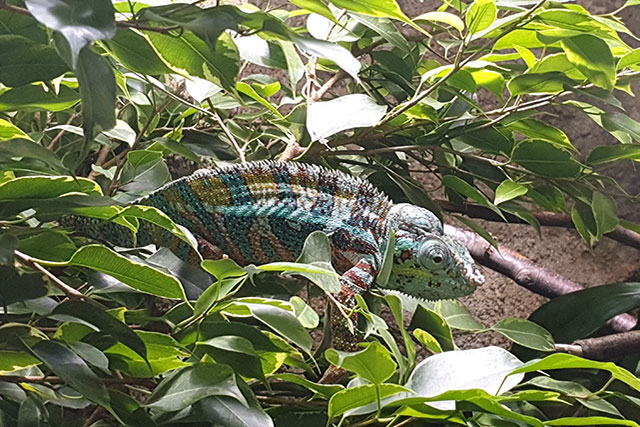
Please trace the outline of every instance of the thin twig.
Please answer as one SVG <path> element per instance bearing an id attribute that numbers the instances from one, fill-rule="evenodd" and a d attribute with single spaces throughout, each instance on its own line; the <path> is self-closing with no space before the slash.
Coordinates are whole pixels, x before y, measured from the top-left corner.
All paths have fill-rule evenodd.
<path id="1" fill-rule="evenodd" d="M 310 99 L 311 102 L 315 102 L 322 98 L 335 84 L 338 81 L 347 74 L 341 69 L 323 84 L 324 85 L 314 92 Z"/>
<path id="2" fill-rule="evenodd" d="M 54 385 L 67 383 L 64 379 L 54 376 L 28 376 L 6 375 L 0 375 L 0 382 L 17 383 L 46 384 Z M 100 381 L 108 385 L 137 385 L 152 388 L 156 386 L 156 383 L 152 380 L 148 378 L 128 377 L 122 378 L 100 378 Z"/>
<path id="3" fill-rule="evenodd" d="M 16 250 L 14 252 L 17 257 L 21 259 L 25 262 L 31 264 L 35 268 L 47 276 L 55 286 L 59 288 L 63 292 L 65 296 L 71 300 L 85 300 L 85 295 L 79 292 L 75 289 L 66 284 L 42 266 L 38 263 L 36 259 L 29 256 L 21 252 Z"/>
<path id="4" fill-rule="evenodd" d="M 229 130 L 215 109 L 214 105 L 210 97 L 206 98 L 209 104 L 210 111 L 208 115 L 213 118 L 218 124 L 221 128 L 224 134 L 226 135 L 237 154 L 241 162 L 242 163 L 246 163 L 246 160 L 244 152 L 233 135 Z"/>
<path id="5" fill-rule="evenodd" d="M 51 141 L 47 147 L 48 150 L 52 150 L 64 134 L 66 129 L 62 128 L 59 132 Z M 81 114 L 77 112 L 73 114 L 72 114 L 70 118 L 66 121 L 66 126 L 70 125 L 70 124 Z"/>
<path id="6" fill-rule="evenodd" d="M 106 160 L 106 158 L 110 152 L 111 151 L 111 147 L 107 145 L 103 145 L 99 152 L 96 160 L 95 165 L 98 166 L 102 167 Z M 99 172 L 96 171 L 92 169 L 88 176 L 88 179 L 95 180 L 99 173 Z"/>

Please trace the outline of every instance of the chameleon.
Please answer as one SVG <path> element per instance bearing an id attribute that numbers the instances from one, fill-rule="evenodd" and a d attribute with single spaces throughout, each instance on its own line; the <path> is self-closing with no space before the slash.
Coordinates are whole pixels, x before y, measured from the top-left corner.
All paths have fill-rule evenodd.
<path id="1" fill-rule="evenodd" d="M 201 170 L 171 182 L 131 204 L 157 207 L 175 222 L 189 230 L 198 241 L 198 252 L 205 258 L 219 258 L 224 254 L 241 265 L 258 264 L 280 261 L 295 261 L 300 254 L 307 236 L 317 230 L 325 232 L 331 244 L 333 265 L 341 277 L 341 290 L 335 299 L 348 308 L 355 308 L 355 295 L 364 293 L 373 286 L 401 292 L 417 299 L 430 300 L 458 298 L 472 293 L 484 280 L 482 272 L 464 246 L 452 237 L 444 234 L 442 223 L 435 214 L 424 208 L 405 203 L 394 204 L 385 194 L 363 179 L 315 165 L 294 162 L 259 161 Z M 188 263 L 199 263 L 200 255 L 188 244 L 166 230 L 142 220 L 134 239 L 131 230 L 114 222 L 71 214 L 61 220 L 63 224 L 88 237 L 122 247 L 144 246 L 150 244 L 166 247 Z M 348 329 L 343 315 L 330 315 L 333 347 L 339 350 L 356 351 L 358 339 Z M 375 283 L 382 267 L 391 229 L 395 235 L 392 266 L 386 284 Z"/>

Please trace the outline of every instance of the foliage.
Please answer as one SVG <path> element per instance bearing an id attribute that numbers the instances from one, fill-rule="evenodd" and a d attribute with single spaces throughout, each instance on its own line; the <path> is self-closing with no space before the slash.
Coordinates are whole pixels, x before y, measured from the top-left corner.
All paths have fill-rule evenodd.
<path id="1" fill-rule="evenodd" d="M 637 284 L 614 285 L 615 298 L 588 321 L 557 325 L 552 305 L 536 316 L 554 335 L 526 319 L 505 319 L 488 328 L 474 320 L 460 302 L 415 303 L 395 295 L 372 295 L 357 302 L 368 336 L 361 352 L 349 353 L 314 348 L 310 332 L 319 328 L 319 317 L 278 272 L 302 275 L 330 295 L 337 287 L 325 236 L 312 234 L 299 263 L 240 267 L 230 260 L 204 261 L 201 269 L 183 264 L 167 250 L 111 248 L 71 235 L 54 221 L 71 212 L 114 220 L 135 230 L 141 220 L 154 222 L 189 242 L 193 238 L 157 209 L 121 206 L 165 184 L 170 178 L 167 160 L 176 157 L 216 163 L 277 158 L 314 162 L 366 177 L 398 201 L 409 201 L 443 215 L 437 199 L 410 175 L 410 165 L 418 165 L 440 183 L 450 201 L 476 203 L 503 217 L 510 214 L 538 227 L 533 210 L 565 212 L 589 246 L 619 226 L 637 231 L 640 226 L 618 219 L 615 202 L 604 189 L 617 189 L 616 182 L 596 170 L 599 165 L 640 159 L 640 124 L 627 116 L 615 94 L 627 91 L 640 70 L 640 55 L 620 35 L 632 35 L 615 13 L 596 17 L 580 6 L 560 1 L 446 0 L 440 8 L 412 18 L 405 15 L 394 1 L 296 0 L 286 8 L 262 10 L 256 7 L 162 2 L 29 0 L 0 2 L 0 268 L 0 291 L 4 320 L 0 328 L 0 423 L 4 425 L 162 425 L 214 423 L 227 426 L 268 425 L 368 425 L 376 421 L 391 426 L 413 419 L 449 425 L 639 425 L 631 419 L 640 419 L 640 379 L 621 366 L 553 353 L 555 341 L 586 337 L 612 316 L 637 306 Z M 564 132 L 545 121 L 550 106 L 581 111 L 621 142 L 580 153 Z M 525 363 L 501 348 L 456 350 L 451 329 L 468 333 L 495 330 L 541 357 Z M 320 371 L 330 362 L 355 374 L 346 386 L 317 384 Z M 399 325 L 400 344 L 378 313 L 382 304 L 388 306 Z M 569 302 L 571 314 L 605 296 L 591 293 Z M 414 312 L 410 327 L 405 329 L 402 309 Z M 417 364 L 419 349 L 434 355 Z"/>

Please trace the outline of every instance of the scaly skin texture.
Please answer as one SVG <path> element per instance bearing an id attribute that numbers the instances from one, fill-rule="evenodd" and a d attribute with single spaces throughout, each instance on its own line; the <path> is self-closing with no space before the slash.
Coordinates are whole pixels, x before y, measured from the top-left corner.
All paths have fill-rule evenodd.
<path id="1" fill-rule="evenodd" d="M 428 210 L 408 204 L 394 204 L 382 193 L 366 181 L 316 166 L 290 162 L 262 161 L 201 171 L 170 183 L 134 203 L 153 206 L 161 210 L 175 222 L 187 228 L 197 238 L 200 254 L 205 258 L 219 258 L 223 253 L 242 265 L 296 260 L 307 236 L 315 230 L 325 231 L 330 238 L 334 266 L 342 276 L 342 290 L 335 298 L 349 309 L 355 306 L 355 295 L 365 292 L 373 285 L 382 265 L 390 227 L 396 236 L 393 265 L 389 279 L 383 288 L 396 290 L 417 298 L 429 300 L 455 298 L 469 294 L 484 280 L 467 250 L 459 242 L 444 234 L 441 222 Z M 191 263 L 198 263 L 201 257 L 184 242 L 163 229 L 143 221 L 134 241 L 131 230 L 112 222 L 77 216 L 63 218 L 62 224 L 90 237 L 119 246 L 144 246 L 152 243 L 169 248 L 178 256 Z M 332 345 L 338 350 L 356 351 L 357 337 L 349 332 L 346 320 L 334 309 L 332 324 Z"/>

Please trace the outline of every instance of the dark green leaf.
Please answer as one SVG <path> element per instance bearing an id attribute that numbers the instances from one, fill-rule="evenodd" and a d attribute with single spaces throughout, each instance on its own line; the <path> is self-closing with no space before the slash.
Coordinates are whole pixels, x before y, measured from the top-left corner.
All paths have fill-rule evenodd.
<path id="1" fill-rule="evenodd" d="M 561 130 L 553 126 L 547 124 L 539 120 L 530 118 L 517 121 L 509 124 L 508 127 L 521 133 L 533 139 L 538 139 L 547 141 L 560 148 L 575 150 L 566 134 Z"/>
<path id="2" fill-rule="evenodd" d="M 113 6 L 110 0 L 92 0 L 76 1 L 54 0 L 26 0 L 25 4 L 33 16 L 44 25 L 63 34 L 70 46 L 71 54 L 71 65 L 74 69 L 81 49 L 95 40 L 112 38 L 116 31 Z"/>
<path id="3" fill-rule="evenodd" d="M 130 260 L 101 245 L 88 245 L 79 249 L 68 262 L 69 265 L 85 267 L 108 274 L 139 291 L 149 293 L 153 295 L 176 299 L 185 299 L 184 292 L 179 282 L 174 278 L 160 271 L 139 263 Z"/>
<path id="4" fill-rule="evenodd" d="M 445 175 L 442 180 L 443 185 L 449 189 L 454 190 L 454 191 L 471 199 L 477 203 L 491 210 L 500 216 L 504 218 L 500 210 L 492 203 L 479 191 L 469 183 L 458 177 L 453 175 Z"/>
<path id="5" fill-rule="evenodd" d="M 115 108 L 116 98 L 115 85 L 115 78 L 113 70 L 106 59 L 86 48 L 80 51 L 74 71 L 78 79 L 82 101 L 83 128 L 85 140 L 92 141 L 95 135 L 112 128 L 116 125 Z"/>
<path id="6" fill-rule="evenodd" d="M 599 328 L 616 315 L 626 312 L 640 306 L 640 283 L 618 283 L 589 288 L 557 297 L 542 306 L 531 315 L 530 319 L 551 332 L 557 342 L 568 343 L 588 336 Z M 590 307 L 586 311 L 585 307 Z"/>
<path id="7" fill-rule="evenodd" d="M 32 346 L 31 350 L 38 359 L 42 360 L 47 367 L 55 374 L 61 378 L 68 384 L 88 399 L 110 410 L 110 399 L 106 388 L 95 374 L 86 364 L 82 359 L 62 344 L 49 340 L 43 340 Z"/>
<path id="8" fill-rule="evenodd" d="M 640 161 L 640 145 L 632 144 L 618 144 L 620 145 L 604 146 L 596 146 L 591 152 L 586 162 L 593 165 L 624 159 L 630 159 Z"/>
<path id="9" fill-rule="evenodd" d="M 538 359 L 532 360 L 521 367 L 514 370 L 511 374 L 516 374 L 540 371 L 560 369 L 594 369 L 605 370 L 611 373 L 612 377 L 628 385 L 636 390 L 640 391 L 640 379 L 625 369 L 618 366 L 611 362 L 600 362 L 584 359 L 574 355 L 557 353 L 546 357 L 542 360 Z"/>
<path id="10" fill-rule="evenodd" d="M 106 312 L 101 310 L 90 304 L 82 301 L 66 301 L 55 308 L 52 314 L 70 316 L 74 318 L 80 319 L 95 326 L 98 330 L 111 336 L 136 352 L 143 358 L 147 358 L 147 350 L 143 341 L 125 324 L 112 315 Z"/>
<path id="11" fill-rule="evenodd" d="M 441 348 L 445 351 L 449 351 L 454 350 L 455 346 L 453 340 L 452 332 L 450 327 L 441 315 L 432 310 L 428 309 L 421 305 L 418 305 L 410 325 L 410 329 L 417 328 L 425 330 L 437 339 Z"/>
<path id="12" fill-rule="evenodd" d="M 5 92 L 0 95 L 0 111 L 11 111 L 35 109 L 41 109 L 51 111 L 61 111 L 72 107 L 80 101 L 80 97 L 78 93 L 64 85 L 60 86 L 59 94 L 51 91 L 45 91 L 41 85 L 28 85 L 11 89 Z"/>
<path id="13" fill-rule="evenodd" d="M 513 96 L 520 95 L 540 94 L 549 93 L 553 94 L 562 92 L 564 89 L 564 85 L 572 85 L 573 82 L 562 73 L 558 72 L 550 72 L 546 73 L 535 74 L 531 73 L 518 75 L 508 82 L 507 87 Z"/>
<path id="14" fill-rule="evenodd" d="M 615 201 L 610 197 L 598 191 L 594 191 L 592 202 L 592 211 L 594 220 L 596 225 L 597 237 L 599 239 L 603 235 L 616 229 L 620 221 L 617 215 L 617 206 Z"/>
<path id="15" fill-rule="evenodd" d="M 465 306 L 460 302 L 456 300 L 443 300 L 437 302 L 435 308 L 442 316 L 450 327 L 462 330 L 475 331 L 484 330 L 485 326 L 473 318 Z"/>
<path id="16" fill-rule="evenodd" d="M 147 74 L 162 74 L 171 73 L 172 71 L 160 57 L 151 44 L 147 36 L 141 34 L 130 29 L 119 29 L 114 37 L 109 41 L 105 43 L 112 55 L 123 65 L 132 71 Z"/>
<path id="17" fill-rule="evenodd" d="M 42 275 L 38 273 L 24 274 L 20 275 L 17 271 L 10 266 L 0 265 L 0 300 L 3 305 L 8 305 L 17 302 L 42 297 L 47 294 L 47 284 L 42 280 Z M 0 240 L 0 244 L 4 243 Z"/>
<path id="18" fill-rule="evenodd" d="M 163 380 L 156 388 L 147 402 L 146 407 L 166 411 L 177 411 L 187 407 L 204 398 L 211 396 L 227 396 L 243 402 L 244 399 L 236 384 L 234 372 L 230 367 L 226 365 L 207 363 L 197 363 L 180 370 Z"/>
<path id="19" fill-rule="evenodd" d="M 544 351 L 555 351 L 555 346 L 552 335 L 546 330 L 533 322 L 517 318 L 508 318 L 500 321 L 494 325 L 491 329 L 502 334 L 514 342 L 528 348 Z"/>
<path id="20" fill-rule="evenodd" d="M 570 153 L 545 142 L 541 141 L 524 141 L 517 146 L 514 151 L 512 156 L 512 160 L 530 171 L 543 176 L 555 178 L 568 177 L 566 178 L 577 177 L 580 173 L 582 168 L 580 164 L 572 158 Z"/>
<path id="21" fill-rule="evenodd" d="M 33 82 L 50 80 L 70 70 L 58 55 L 55 49 L 46 45 L 38 44 L 23 36 L 11 35 L 0 35 L 0 50 L 2 54 L 0 57 L 0 82 L 7 86 L 21 86 Z"/>
<path id="22" fill-rule="evenodd" d="M 197 342 L 198 350 L 212 356 L 217 362 L 228 364 L 238 373 L 246 377 L 253 378 L 257 378 L 265 381 L 261 361 L 252 344 L 248 339 L 234 335 L 225 335 L 211 338 L 204 341 Z"/>

